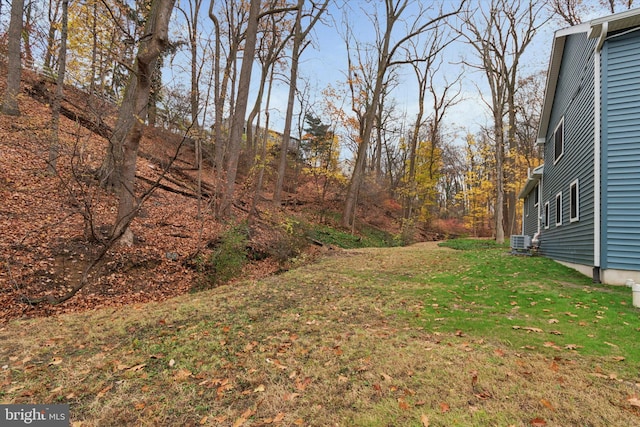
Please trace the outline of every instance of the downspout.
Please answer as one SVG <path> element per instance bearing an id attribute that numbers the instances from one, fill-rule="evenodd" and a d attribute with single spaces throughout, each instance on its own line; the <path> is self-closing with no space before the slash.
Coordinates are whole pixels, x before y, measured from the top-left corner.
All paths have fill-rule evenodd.
<path id="1" fill-rule="evenodd" d="M 542 201 L 541 203 L 542 197 L 542 192 L 544 176 L 544 173 L 542 173 L 538 182 L 536 189 L 538 201 L 537 212 L 537 230 L 532 239 L 532 245 L 537 251 L 540 247 L 541 241 L 540 242 L 541 234 L 541 218 L 542 214 L 541 209 Z"/>
<path id="2" fill-rule="evenodd" d="M 600 269 L 601 265 L 601 51 L 607 36 L 608 28 L 608 22 L 602 22 L 602 28 L 594 52 L 594 257 L 593 280 L 596 283 L 601 283 L 601 273 Z"/>

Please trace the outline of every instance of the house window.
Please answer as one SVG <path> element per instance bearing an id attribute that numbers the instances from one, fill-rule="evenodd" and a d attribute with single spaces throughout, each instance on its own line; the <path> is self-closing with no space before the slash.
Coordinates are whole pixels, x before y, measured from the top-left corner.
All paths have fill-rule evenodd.
<path id="1" fill-rule="evenodd" d="M 547 229 L 549 228 L 549 217 L 550 211 L 549 206 L 549 202 L 546 202 L 544 208 L 544 212 L 542 221 L 544 225 L 544 228 Z"/>
<path id="2" fill-rule="evenodd" d="M 554 145 L 555 149 L 554 164 L 558 161 L 562 155 L 564 150 L 564 118 L 562 118 L 554 131 Z"/>
<path id="3" fill-rule="evenodd" d="M 534 193 L 534 207 L 537 207 L 539 203 L 539 186 L 538 184 L 535 188 Z"/>
<path id="4" fill-rule="evenodd" d="M 555 216 L 556 220 L 556 226 L 558 226 L 562 225 L 562 192 L 561 192 L 556 195 L 556 197 Z"/>
<path id="5" fill-rule="evenodd" d="M 579 191 L 578 180 L 576 180 L 570 184 L 570 222 L 574 222 L 579 220 Z"/>

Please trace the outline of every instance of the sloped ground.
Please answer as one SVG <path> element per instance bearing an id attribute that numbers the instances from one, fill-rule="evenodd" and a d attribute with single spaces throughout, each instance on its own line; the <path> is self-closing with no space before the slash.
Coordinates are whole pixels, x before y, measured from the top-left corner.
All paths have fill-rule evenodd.
<path id="1" fill-rule="evenodd" d="M 0 116 L 0 236 L 0 323 L 10 318 L 40 316 L 106 306 L 163 299 L 186 292 L 198 285 L 201 276 L 194 268 L 194 255 L 201 251 L 207 252 L 207 244 L 215 240 L 222 227 L 207 212 L 207 200 L 201 202 L 202 215 L 198 218 L 198 201 L 195 197 L 195 171 L 192 166 L 194 155 L 188 144 L 184 144 L 167 177 L 146 203 L 132 227 L 138 242 L 133 248 L 114 247 L 90 277 L 88 286 L 70 300 L 59 305 L 42 304 L 34 307 L 22 301 L 49 295 L 59 296 L 78 283 L 84 271 L 101 247 L 85 227 L 87 215 L 97 237 L 105 236 L 116 217 L 116 197 L 99 188 L 93 174 L 105 155 L 107 141 L 74 121 L 61 116 L 60 135 L 62 147 L 58 164 L 58 174 L 53 176 L 46 172 L 50 138 L 50 107 L 27 95 L 38 82 L 38 78 L 26 71 L 20 101 L 21 117 Z M 181 138 L 167 131 L 152 129 L 145 133 L 139 154 L 137 192 L 141 193 L 150 187 L 181 144 Z M 66 96 L 72 101 L 62 104 L 71 110 L 92 118 L 92 111 L 83 94 L 69 89 Z M 279 267 L 273 261 L 267 260 L 248 267 L 245 276 L 270 274 Z M 114 109 L 103 107 L 97 113 L 108 125 L 113 122 Z M 205 187 L 214 181 L 209 168 L 205 168 L 203 179 Z M 4 78 L 0 83 L 0 91 L 4 92 Z"/>
<path id="2" fill-rule="evenodd" d="M 0 304 L 0 323 L 14 318 L 39 316 L 147 301 L 158 301 L 203 287 L 203 275 L 198 270 L 198 254 L 209 254 L 226 225 L 216 222 L 210 212 L 207 198 L 197 201 L 197 172 L 194 166 L 193 143 L 177 134 L 158 128 L 146 128 L 139 152 L 136 189 L 138 196 L 149 189 L 172 159 L 175 158 L 167 174 L 131 225 L 137 240 L 133 248 L 113 247 L 90 274 L 87 286 L 71 299 L 59 305 L 27 303 L 36 298 L 62 296 L 80 281 L 84 272 L 101 249 L 99 239 L 107 235 L 115 219 L 117 202 L 115 195 L 101 190 L 94 176 L 107 150 L 106 134 L 115 122 L 116 108 L 108 103 L 88 97 L 76 88 L 66 87 L 62 107 L 66 115 L 60 118 L 61 151 L 55 176 L 46 172 L 51 134 L 51 96 L 54 86 L 28 70 L 24 70 L 20 101 L 21 117 L 0 116 Z M 325 213 L 340 210 L 340 195 L 331 188 L 325 199 L 315 196 L 320 190 L 314 182 L 296 173 L 296 179 L 286 179 L 288 184 L 297 182 L 297 188 L 289 187 L 294 193 L 285 193 L 286 209 L 282 212 L 274 212 L 267 189 L 258 203 L 258 218 L 253 230 L 251 245 L 259 253 L 277 242 L 279 231 L 273 225 L 292 215 L 306 222 L 327 221 Z M 384 192 L 371 191 L 359 221 L 393 233 L 399 233 L 395 216 L 400 207 L 376 195 Z M 253 177 L 239 176 L 237 202 L 232 222 L 244 218 L 252 199 Z M 241 278 L 261 277 L 282 270 L 283 262 L 261 256 L 246 267 Z M 215 180 L 211 166 L 203 167 L 202 188 L 205 196 L 213 191 Z M 322 250 L 311 246 L 307 258 Z M 267 173 L 265 189 L 271 188 L 271 176 Z M 0 93 L 4 92 L 5 79 L 0 79 Z M 0 71 L 5 75 L 4 66 L 0 62 Z"/>

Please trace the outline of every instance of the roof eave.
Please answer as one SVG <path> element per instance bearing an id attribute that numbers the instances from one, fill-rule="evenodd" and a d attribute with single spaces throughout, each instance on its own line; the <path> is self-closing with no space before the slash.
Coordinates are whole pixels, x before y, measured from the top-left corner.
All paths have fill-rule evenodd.
<path id="1" fill-rule="evenodd" d="M 581 24 L 575 26 L 556 31 L 554 37 L 547 75 L 547 80 L 545 88 L 545 93 L 539 128 L 537 138 L 537 144 L 544 145 L 548 128 L 560 70 L 564 49 L 566 39 L 569 35 L 588 32 L 589 24 Z"/>
<path id="2" fill-rule="evenodd" d="M 529 176 L 524 186 L 518 195 L 518 199 L 524 199 L 535 187 L 542 178 L 544 169 L 544 165 L 541 165 L 536 168 L 533 171 Z"/>

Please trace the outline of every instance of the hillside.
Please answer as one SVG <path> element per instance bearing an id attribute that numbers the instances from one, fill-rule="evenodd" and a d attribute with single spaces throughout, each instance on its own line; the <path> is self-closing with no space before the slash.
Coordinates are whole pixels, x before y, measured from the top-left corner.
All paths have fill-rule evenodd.
<path id="1" fill-rule="evenodd" d="M 3 200 L 0 209 L 0 321 L 18 317 L 46 316 L 51 314 L 148 301 L 156 301 L 208 286 L 200 263 L 214 250 L 222 232 L 229 226 L 215 221 L 209 210 L 207 193 L 214 189 L 215 181 L 210 164 L 204 167 L 202 178 L 202 200 L 197 198 L 193 145 L 179 135 L 159 128 L 146 128 L 139 154 L 136 189 L 139 195 L 149 189 L 168 165 L 168 171 L 131 225 L 138 242 L 131 248 L 113 247 L 89 274 L 87 284 L 75 297 L 59 305 L 27 303 L 36 298 L 59 297 L 78 284 L 101 249 L 100 236 L 104 237 L 115 220 L 116 197 L 100 188 L 94 174 L 101 164 L 107 145 L 104 134 L 115 121 L 116 108 L 70 87 L 65 88 L 64 112 L 75 120 L 61 116 L 60 129 L 61 151 L 56 175 L 47 174 L 51 110 L 48 98 L 54 87 L 27 70 L 23 75 L 23 94 L 20 99 L 21 117 L 0 116 L 0 196 Z M 291 202 L 285 210 L 274 210 L 268 193 L 264 193 L 258 204 L 258 215 L 251 228 L 248 249 L 254 260 L 243 271 L 241 278 L 264 276 L 288 268 L 287 260 L 273 258 L 272 249 L 281 244 L 282 224 L 287 221 L 311 227 L 320 219 L 326 227 L 328 217 L 317 212 L 339 212 L 340 189 L 332 189 L 326 203 L 319 207 L 310 184 L 300 179 L 297 192 L 285 195 Z M 367 200 L 360 225 L 369 225 L 383 233 L 397 233 L 395 208 L 387 202 L 384 207 L 376 205 L 377 200 Z M 253 196 L 251 174 L 241 172 L 232 222 L 238 224 L 245 218 Z M 324 247 L 312 245 L 305 248 L 305 259 Z M 198 203 L 204 215 L 198 216 Z M 0 91 L 4 91 L 4 79 L 0 84 Z M 272 188 L 268 181 L 263 188 Z"/>

